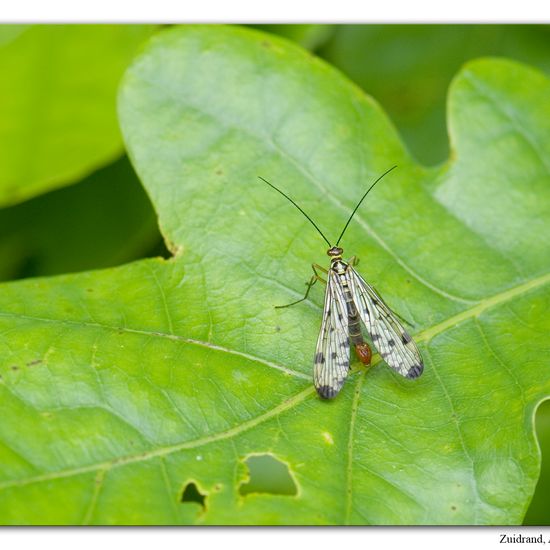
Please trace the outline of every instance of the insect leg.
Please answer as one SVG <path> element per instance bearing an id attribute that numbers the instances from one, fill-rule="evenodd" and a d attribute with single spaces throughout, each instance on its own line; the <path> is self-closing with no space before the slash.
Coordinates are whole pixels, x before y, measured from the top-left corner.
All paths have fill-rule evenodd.
<path id="1" fill-rule="evenodd" d="M 359 259 L 358 257 L 354 255 L 348 261 L 349 264 L 353 266 L 354 266 L 358 265 L 360 260 Z"/>
<path id="2" fill-rule="evenodd" d="M 297 304 L 301 302 L 306 300 L 309 294 L 311 288 L 318 280 L 326 284 L 326 280 L 324 279 L 318 274 L 317 269 L 318 269 L 327 273 L 329 272 L 321 266 L 317 264 L 312 264 L 312 268 L 314 273 L 308 283 L 306 283 L 307 287 L 306 292 L 303 298 L 291 303 L 285 305 L 279 306 L 274 307 L 278 309 L 289 307 Z"/>
<path id="3" fill-rule="evenodd" d="M 325 279 L 318 274 L 317 270 L 319 270 L 328 275 L 328 270 L 317 264 L 312 264 L 312 268 L 314 272 L 314 277 L 321 282 L 326 285 L 327 283 L 326 279 Z"/>

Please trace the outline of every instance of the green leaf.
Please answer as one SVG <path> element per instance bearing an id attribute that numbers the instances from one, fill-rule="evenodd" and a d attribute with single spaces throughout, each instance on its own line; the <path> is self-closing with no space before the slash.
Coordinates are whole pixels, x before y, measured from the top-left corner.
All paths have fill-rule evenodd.
<path id="1" fill-rule="evenodd" d="M 77 184 L 62 188 L 0 211 L 0 279 L 8 279 L 57 274 L 111 266 L 146 256 L 156 249 L 161 239 L 156 221 L 156 216 L 148 199 L 127 158 L 123 157 L 112 164 L 97 171 Z"/>
<path id="2" fill-rule="evenodd" d="M 117 25 L 50 25 L 25 27 L 5 25 L 0 27 L 0 72 L 2 79 L 0 90 L 0 147 L 3 161 L 0 165 L 0 206 L 10 205 L 78 180 L 90 172 L 120 156 L 122 144 L 116 116 L 116 91 L 122 74 L 138 48 L 153 30 L 153 26 Z"/>
<path id="3" fill-rule="evenodd" d="M 332 68 L 286 41 L 241 28 L 188 26 L 158 34 L 127 72 L 120 96 L 121 124 L 131 158 L 158 211 L 161 229 L 176 256 L 169 261 L 153 259 L 103 271 L 5 284 L 0 287 L 1 358 L 0 517 L 4 523 L 203 524 L 497 524 L 520 523 L 536 483 L 540 459 L 532 424 L 534 407 L 550 392 L 547 335 L 549 330 L 550 280 L 547 243 L 550 189 L 545 145 L 550 137 L 549 81 L 535 70 L 503 60 L 483 60 L 470 64 L 456 77 L 449 100 L 453 160 L 439 170 L 421 168 L 410 159 L 380 107 Z M 310 300 L 290 309 L 272 308 L 301 297 L 311 261 L 327 262 L 323 240 L 293 207 L 257 179 L 260 174 L 290 193 L 334 239 L 366 186 L 393 163 L 399 166 L 363 204 L 342 242 L 347 253 L 361 256 L 360 270 L 395 311 L 410 321 L 427 363 L 424 375 L 416 381 L 402 379 L 379 362 L 367 374 L 353 372 L 340 395 L 332 402 L 318 400 L 311 383 L 312 358 L 321 315 L 323 289 L 315 288 Z M 272 457 L 297 493 L 246 492 L 254 482 L 253 456 Z"/>
<path id="4" fill-rule="evenodd" d="M 533 498 L 526 513 L 523 524 L 526 525 L 550 525 L 550 512 L 548 508 L 547 496 L 550 490 L 550 466 L 549 462 L 550 452 L 550 401 L 543 402 L 537 411 L 536 418 L 537 437 L 541 448 L 542 456 L 541 472 Z"/>
<path id="5" fill-rule="evenodd" d="M 532 64 L 550 73 L 550 28 L 546 25 L 339 25 L 328 44 L 324 45 L 320 54 L 341 70 L 381 103 L 397 126 L 411 152 L 422 162 L 433 165 L 444 161 L 449 153 L 445 119 L 445 94 L 453 76 L 465 62 L 480 56 L 504 56 Z"/>
<path id="6" fill-rule="evenodd" d="M 260 24 L 251 26 L 263 31 L 277 34 L 295 42 L 308 50 L 313 51 L 324 45 L 331 37 L 335 33 L 336 25 L 320 24 Z"/>

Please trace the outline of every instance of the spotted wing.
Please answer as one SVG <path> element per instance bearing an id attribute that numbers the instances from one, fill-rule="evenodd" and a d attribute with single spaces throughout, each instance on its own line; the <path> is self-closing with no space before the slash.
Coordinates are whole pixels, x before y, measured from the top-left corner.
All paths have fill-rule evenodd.
<path id="1" fill-rule="evenodd" d="M 319 395 L 326 399 L 334 398 L 342 388 L 349 371 L 350 349 L 347 308 L 342 286 L 337 274 L 329 270 L 326 290 L 322 324 L 317 343 L 314 361 L 314 385 Z"/>
<path id="2" fill-rule="evenodd" d="M 362 320 L 365 325 L 374 345 L 386 363 L 393 369 L 403 376 L 410 378 L 418 378 L 422 373 L 424 368 L 423 361 L 417 346 L 395 315 L 384 303 L 373 288 L 349 265 L 348 272 L 348 282 L 351 288 L 352 296 Z"/>

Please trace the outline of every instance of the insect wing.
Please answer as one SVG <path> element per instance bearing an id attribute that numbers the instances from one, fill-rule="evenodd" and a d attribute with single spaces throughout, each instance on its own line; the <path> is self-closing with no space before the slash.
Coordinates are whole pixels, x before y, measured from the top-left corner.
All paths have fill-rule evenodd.
<path id="1" fill-rule="evenodd" d="M 348 321 L 347 308 L 341 283 L 337 275 L 329 270 L 321 328 L 317 343 L 314 361 L 314 385 L 319 395 L 326 399 L 334 398 L 341 389 L 348 374 L 350 358 L 350 346 L 348 330 Z"/>
<path id="2" fill-rule="evenodd" d="M 411 379 L 419 377 L 423 371 L 423 361 L 417 346 L 408 333 L 397 318 L 385 304 L 375 291 L 350 265 L 348 271 L 348 280 L 354 301 L 357 307 L 359 314 L 369 333 L 374 345 L 386 363 L 393 369 L 403 376 Z"/>

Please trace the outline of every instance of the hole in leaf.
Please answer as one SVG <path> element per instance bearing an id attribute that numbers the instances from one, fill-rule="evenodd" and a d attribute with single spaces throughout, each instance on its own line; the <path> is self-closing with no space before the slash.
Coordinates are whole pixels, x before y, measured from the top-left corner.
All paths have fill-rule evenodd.
<path id="1" fill-rule="evenodd" d="M 194 482 L 188 482 L 184 489 L 182 493 L 181 500 L 182 503 L 197 503 L 204 511 L 206 508 L 206 495 L 200 492 L 197 486 Z"/>
<path id="2" fill-rule="evenodd" d="M 293 478 L 290 473 L 288 465 L 279 460 L 270 454 L 248 456 L 244 461 L 248 468 L 249 472 L 249 480 L 240 484 L 239 493 L 244 496 L 253 493 L 259 493 L 279 495 L 294 496 L 297 494 L 297 487 Z"/>

